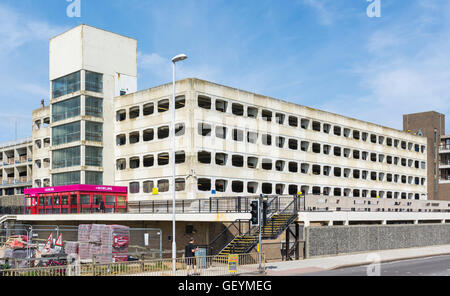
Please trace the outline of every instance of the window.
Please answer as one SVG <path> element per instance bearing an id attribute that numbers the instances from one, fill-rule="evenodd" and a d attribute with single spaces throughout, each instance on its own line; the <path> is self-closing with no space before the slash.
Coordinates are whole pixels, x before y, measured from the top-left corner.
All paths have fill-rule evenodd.
<path id="1" fill-rule="evenodd" d="M 247 135 L 247 139 L 248 143 L 256 144 L 258 139 L 258 133 L 254 132 L 248 132 Z"/>
<path id="2" fill-rule="evenodd" d="M 353 130 L 353 137 L 355 140 L 359 140 L 360 138 L 360 132 L 356 130 Z"/>
<path id="3" fill-rule="evenodd" d="M 216 153 L 215 159 L 216 163 L 216 165 L 225 166 L 227 163 L 227 159 L 228 155 L 225 153 Z"/>
<path id="4" fill-rule="evenodd" d="M 210 191 L 211 189 L 211 180 L 206 178 L 199 178 L 198 181 L 198 190 L 201 191 Z"/>
<path id="5" fill-rule="evenodd" d="M 57 79 L 52 81 L 52 98 L 57 98 L 67 94 L 69 94 L 80 90 L 80 76 L 81 78 L 80 72 L 77 72 Z"/>
<path id="6" fill-rule="evenodd" d="M 232 105 L 232 113 L 235 115 L 239 116 L 243 116 L 244 114 L 244 106 L 240 104 L 234 103 Z"/>
<path id="7" fill-rule="evenodd" d="M 143 184 L 143 192 L 146 193 L 152 193 L 154 186 L 154 182 L 152 181 L 144 181 Z"/>
<path id="8" fill-rule="evenodd" d="M 248 193 L 255 194 L 257 192 L 258 188 L 258 183 L 256 182 L 248 182 L 247 187 L 247 191 Z"/>
<path id="9" fill-rule="evenodd" d="M 154 140 L 154 129 L 148 129 L 143 131 L 143 141 L 146 142 Z"/>
<path id="10" fill-rule="evenodd" d="M 360 159 L 360 151 L 358 150 L 353 150 L 353 158 L 356 159 Z"/>
<path id="11" fill-rule="evenodd" d="M 228 102 L 226 101 L 217 99 L 216 102 L 216 110 L 220 112 L 226 113 L 227 112 Z"/>
<path id="12" fill-rule="evenodd" d="M 162 153 L 158 154 L 158 165 L 161 166 L 169 164 L 169 153 Z"/>
<path id="13" fill-rule="evenodd" d="M 289 185 L 288 190 L 288 194 L 291 195 L 297 195 L 298 191 L 298 186 L 296 185 Z"/>
<path id="14" fill-rule="evenodd" d="M 57 174 L 53 174 L 52 176 L 53 186 L 63 186 L 67 185 L 80 184 L 81 182 L 81 173 L 80 171 L 77 171 L 73 172 L 63 173 Z"/>
<path id="15" fill-rule="evenodd" d="M 268 110 L 262 110 L 262 119 L 266 121 L 271 122 L 272 120 L 272 112 Z"/>
<path id="16" fill-rule="evenodd" d="M 334 147 L 334 155 L 340 157 L 341 155 L 341 148 L 339 147 Z"/>
<path id="17" fill-rule="evenodd" d="M 235 167 L 243 167 L 244 165 L 244 157 L 240 155 L 233 155 L 232 158 L 232 165 Z"/>
<path id="18" fill-rule="evenodd" d="M 184 178 L 178 178 L 176 179 L 175 180 L 175 191 L 180 192 L 178 191 L 183 191 L 185 190 L 186 182 Z"/>
<path id="19" fill-rule="evenodd" d="M 170 133 L 169 130 L 169 126 L 163 126 L 158 128 L 158 139 L 164 139 L 168 138 Z"/>
<path id="20" fill-rule="evenodd" d="M 370 138 L 371 143 L 377 143 L 377 136 L 373 134 L 372 135 L 371 133 Z"/>
<path id="21" fill-rule="evenodd" d="M 159 180 L 158 183 L 158 191 L 161 192 L 168 192 L 169 190 L 169 180 L 165 179 L 163 180 Z"/>
<path id="22" fill-rule="evenodd" d="M 138 143 L 140 139 L 140 135 L 139 132 L 133 132 L 129 134 L 129 143 L 132 144 Z"/>
<path id="23" fill-rule="evenodd" d="M 329 124 L 325 124 L 327 123 L 323 124 L 323 131 L 324 133 L 329 134 L 331 129 L 331 125 Z"/>
<path id="24" fill-rule="evenodd" d="M 302 163 L 301 166 L 301 173 L 306 174 L 308 174 L 310 165 L 306 163 Z"/>
<path id="25" fill-rule="evenodd" d="M 242 142 L 243 140 L 244 134 L 242 130 L 237 129 L 233 129 L 232 133 L 233 135 L 233 140 L 235 141 Z"/>
<path id="26" fill-rule="evenodd" d="M 183 123 L 179 123 L 175 125 L 175 135 L 176 137 L 181 136 L 183 136 L 185 133 L 185 124 Z"/>
<path id="27" fill-rule="evenodd" d="M 235 193 L 242 193 L 244 190 L 244 183 L 241 181 L 233 181 L 232 184 L 232 192 Z"/>
<path id="28" fill-rule="evenodd" d="M 176 164 L 180 164 L 185 163 L 186 157 L 185 152 L 183 151 L 177 151 L 179 152 L 175 152 L 175 162 Z"/>
<path id="29" fill-rule="evenodd" d="M 204 96 L 198 96 L 198 105 L 200 108 L 207 109 L 211 109 L 211 98 Z"/>
<path id="30" fill-rule="evenodd" d="M 152 115 L 154 112 L 154 103 L 148 103 L 143 106 L 143 115 L 145 116 Z"/>
<path id="31" fill-rule="evenodd" d="M 294 127 L 298 127 L 298 118 L 294 116 L 289 116 L 289 126 Z"/>
<path id="32" fill-rule="evenodd" d="M 334 170 L 334 176 L 337 177 L 341 177 L 341 168 L 337 167 L 335 167 Z"/>
<path id="33" fill-rule="evenodd" d="M 331 171 L 331 167 L 329 166 L 324 166 L 323 169 L 323 175 L 328 176 L 329 176 L 329 175 Z"/>
<path id="34" fill-rule="evenodd" d="M 227 132 L 227 128 L 223 126 L 216 126 L 215 133 L 216 131 L 216 136 L 217 138 L 226 139 Z"/>
<path id="35" fill-rule="evenodd" d="M 53 145 L 57 145 L 69 143 L 82 140 L 81 139 L 80 129 L 81 121 L 71 123 L 60 126 L 54 127 L 52 129 L 52 141 Z M 86 131 L 88 130 L 86 127 Z"/>
<path id="36" fill-rule="evenodd" d="M 133 157 L 131 158 L 130 159 L 130 169 L 135 169 L 140 167 L 140 161 L 139 157 Z"/>
<path id="37" fill-rule="evenodd" d="M 169 104 L 170 106 L 169 99 L 163 99 L 158 102 L 158 113 L 163 113 L 169 110 Z"/>
<path id="38" fill-rule="evenodd" d="M 103 149 L 100 147 L 96 147 L 86 146 L 85 152 L 86 154 L 85 164 L 88 166 L 102 167 L 102 151 Z"/>
<path id="39" fill-rule="evenodd" d="M 350 129 L 346 128 L 344 128 L 344 137 L 348 137 L 346 138 L 350 137 L 351 131 Z"/>
<path id="40" fill-rule="evenodd" d="M 81 102 L 80 100 L 80 96 L 79 96 L 53 104 L 52 105 L 52 121 L 55 122 L 61 121 L 67 119 L 79 116 L 81 111 L 80 106 Z"/>
<path id="41" fill-rule="evenodd" d="M 312 125 L 312 129 L 315 131 L 319 131 L 320 133 L 321 129 L 321 123 L 316 121 L 314 121 Z"/>
<path id="42" fill-rule="evenodd" d="M 321 151 L 321 145 L 317 143 L 313 143 L 312 147 L 312 151 L 315 153 L 320 153 Z"/>
<path id="43" fill-rule="evenodd" d="M 272 190 L 273 186 L 271 183 L 263 183 L 262 186 L 262 193 L 265 194 L 272 194 Z"/>
<path id="44" fill-rule="evenodd" d="M 215 188 L 217 192 L 226 192 L 228 182 L 225 180 L 216 180 L 215 183 Z"/>
<path id="45" fill-rule="evenodd" d="M 267 146 L 271 146 L 272 144 L 272 136 L 268 134 L 264 134 L 263 136 L 262 134 L 262 144 Z"/>
<path id="46" fill-rule="evenodd" d="M 122 121 L 126 120 L 126 111 L 124 110 L 120 110 L 116 112 L 116 121 Z"/>
<path id="47" fill-rule="evenodd" d="M 52 168 L 55 169 L 78 166 L 81 164 L 80 161 L 80 146 L 69 148 L 65 149 L 57 150 L 52 151 Z"/>
<path id="48" fill-rule="evenodd" d="M 154 156 L 152 155 L 148 155 L 143 157 L 143 166 L 146 167 L 150 167 L 154 166 Z"/>
<path id="49" fill-rule="evenodd" d="M 185 105 L 186 101 L 185 96 L 178 96 L 177 98 L 176 96 L 175 103 L 175 109 L 181 109 L 185 107 Z"/>
<path id="50" fill-rule="evenodd" d="M 103 74 L 87 71 L 85 73 L 85 89 L 88 91 L 96 92 L 101 93 L 103 92 Z"/>
<path id="51" fill-rule="evenodd" d="M 301 119 L 301 128 L 304 129 L 308 129 L 309 125 L 309 122 L 311 122 L 307 119 Z"/>
<path id="52" fill-rule="evenodd" d="M 247 110 L 247 116 L 250 118 L 257 118 L 258 114 L 258 109 L 254 107 L 248 107 Z"/>
<path id="53" fill-rule="evenodd" d="M 85 105 L 86 112 L 84 113 L 88 116 L 99 117 L 100 119 L 103 115 L 103 100 L 100 98 L 93 97 L 89 96 L 86 96 L 85 102 L 86 106 Z"/>
<path id="54" fill-rule="evenodd" d="M 278 171 L 283 172 L 284 170 L 285 165 L 285 161 L 279 160 L 278 159 L 275 163 L 275 167 L 276 171 Z"/>
<path id="55" fill-rule="evenodd" d="M 116 138 L 116 143 L 118 146 L 122 146 L 126 144 L 126 135 L 122 134 L 120 136 L 119 134 Z"/>
<path id="56" fill-rule="evenodd" d="M 313 175 L 320 175 L 321 173 L 321 166 L 319 165 L 313 165 L 312 167 L 312 171 Z"/>
<path id="57" fill-rule="evenodd" d="M 140 108 L 138 105 L 137 107 L 133 107 L 129 109 L 129 118 L 132 119 L 139 117 L 140 109 Z"/>
<path id="58" fill-rule="evenodd" d="M 248 157 L 247 160 L 247 164 L 248 168 L 255 169 L 257 168 L 258 162 L 258 158 L 256 157 Z"/>
<path id="59" fill-rule="evenodd" d="M 275 116 L 276 123 L 281 124 L 279 125 L 283 125 L 285 120 L 285 115 L 280 113 L 276 113 Z"/>
<path id="60" fill-rule="evenodd" d="M 272 160 L 268 159 L 263 159 L 262 162 L 262 169 L 267 170 L 272 170 Z"/>
<path id="61" fill-rule="evenodd" d="M 309 147 L 309 142 L 305 141 L 302 141 L 301 144 L 301 151 L 307 152 Z"/>
<path id="62" fill-rule="evenodd" d="M 89 141 L 102 142 L 103 138 L 103 123 L 94 122 L 86 121 L 86 126 L 85 124 L 86 132 L 86 141 Z"/>
<path id="63" fill-rule="evenodd" d="M 213 127 L 209 124 L 205 123 L 199 123 L 198 126 L 198 131 L 199 135 L 204 136 L 211 136 L 212 128 Z"/>
<path id="64" fill-rule="evenodd" d="M 275 145 L 279 148 L 283 148 L 285 143 L 285 138 L 283 137 L 276 137 L 275 140 Z"/>
<path id="65" fill-rule="evenodd" d="M 298 150 L 298 140 L 294 139 L 289 139 L 289 149 L 294 150 Z"/>
<path id="66" fill-rule="evenodd" d="M 199 151 L 198 154 L 198 159 L 199 163 L 206 164 L 210 164 L 211 162 L 211 153 L 207 151 Z"/>
<path id="67" fill-rule="evenodd" d="M 289 172 L 297 173 L 298 171 L 298 163 L 296 162 L 289 162 Z"/>
<path id="68" fill-rule="evenodd" d="M 285 189 L 285 185 L 283 184 L 276 184 L 275 186 L 275 190 L 276 194 L 281 195 L 283 195 Z"/>
<path id="69" fill-rule="evenodd" d="M 103 178 L 102 180 L 103 173 L 101 172 L 96 172 L 86 171 L 85 174 L 85 183 L 89 185 L 103 185 Z"/>
<path id="70" fill-rule="evenodd" d="M 341 136 L 341 127 L 337 126 L 334 126 L 333 130 L 334 134 L 334 135 L 339 136 Z"/>

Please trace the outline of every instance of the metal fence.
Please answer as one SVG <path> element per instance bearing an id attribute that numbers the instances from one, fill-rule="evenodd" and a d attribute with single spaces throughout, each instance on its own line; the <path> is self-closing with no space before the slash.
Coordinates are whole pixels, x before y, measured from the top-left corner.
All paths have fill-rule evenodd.
<path id="1" fill-rule="evenodd" d="M 245 254 L 233 255 L 233 257 L 223 256 L 214 256 L 196 257 L 194 260 L 185 258 L 180 258 L 176 259 L 176 272 L 172 268 L 172 259 L 147 260 L 122 262 L 103 264 L 96 263 L 88 264 L 82 264 L 76 263 L 65 266 L 55 266 L 31 268 L 14 269 L 4 270 L 0 271 L 0 276 L 11 276 L 15 277 L 26 276 L 49 276 L 53 277 L 60 276 L 186 276 L 189 274 L 194 274 L 200 276 L 215 276 L 238 275 L 256 273 L 265 270 L 265 258 L 263 253 L 261 265 L 258 261 L 258 253 Z M 190 266 L 188 272 L 188 265 Z"/>

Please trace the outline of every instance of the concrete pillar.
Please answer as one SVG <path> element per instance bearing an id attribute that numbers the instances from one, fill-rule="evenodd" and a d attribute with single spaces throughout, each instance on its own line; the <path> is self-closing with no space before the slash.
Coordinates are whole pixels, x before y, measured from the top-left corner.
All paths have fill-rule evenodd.
<path id="1" fill-rule="evenodd" d="M 419 224 L 419 221 L 418 220 L 414 220 L 414 224 L 417 225 Z"/>
<path id="2" fill-rule="evenodd" d="M 345 220 L 344 222 L 344 226 L 349 226 L 349 220 Z"/>
<path id="3" fill-rule="evenodd" d="M 328 222 L 328 226 L 333 226 L 333 221 L 331 220 L 329 221 Z"/>
<path id="4" fill-rule="evenodd" d="M 387 225 L 387 220 L 383 220 L 381 221 L 382 223 L 380 224 L 384 225 Z"/>

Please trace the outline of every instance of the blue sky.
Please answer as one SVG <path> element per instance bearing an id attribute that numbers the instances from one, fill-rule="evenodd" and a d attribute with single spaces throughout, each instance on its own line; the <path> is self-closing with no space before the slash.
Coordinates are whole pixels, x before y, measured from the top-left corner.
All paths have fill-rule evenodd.
<path id="1" fill-rule="evenodd" d="M 184 0 L 81 0 L 81 18 L 68 18 L 65 10 L 70 3 L 65 0 L 0 0 L 0 79 L 2 86 L 0 93 L 0 141 L 14 140 L 14 126 L 17 121 L 17 138 L 31 136 L 31 111 L 39 107 L 42 97 L 48 102 L 48 38 L 83 23 L 132 37 L 138 39 L 139 65 L 139 89 L 145 89 L 171 81 L 170 58 L 183 51 L 190 58 L 181 64 L 178 78 L 196 77 L 292 102 L 400 129 L 402 128 L 402 114 L 434 110 L 447 115 L 447 126 L 450 122 L 450 0 L 381 0 L 381 18 L 369 18 L 365 12 L 370 3 L 365 0 Z"/>

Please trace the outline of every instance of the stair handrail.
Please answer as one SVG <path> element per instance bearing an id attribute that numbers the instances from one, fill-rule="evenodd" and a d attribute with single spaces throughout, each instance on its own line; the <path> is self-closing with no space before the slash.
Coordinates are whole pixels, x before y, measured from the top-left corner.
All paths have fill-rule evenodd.
<path id="1" fill-rule="evenodd" d="M 248 220 L 240 219 L 238 219 L 233 222 L 227 227 L 218 234 L 210 243 L 206 246 L 208 250 L 212 249 L 213 247 L 212 245 L 220 238 L 222 238 L 223 234 L 230 230 L 233 227 L 235 227 L 239 234 L 237 235 L 241 235 L 242 234 L 240 228 L 236 226 L 236 223 L 243 221 L 247 222 L 248 224 Z M 228 242 L 225 244 L 229 244 L 236 236 L 234 236 L 233 239 L 232 239 Z M 219 250 L 222 251 L 223 249 Z"/>

